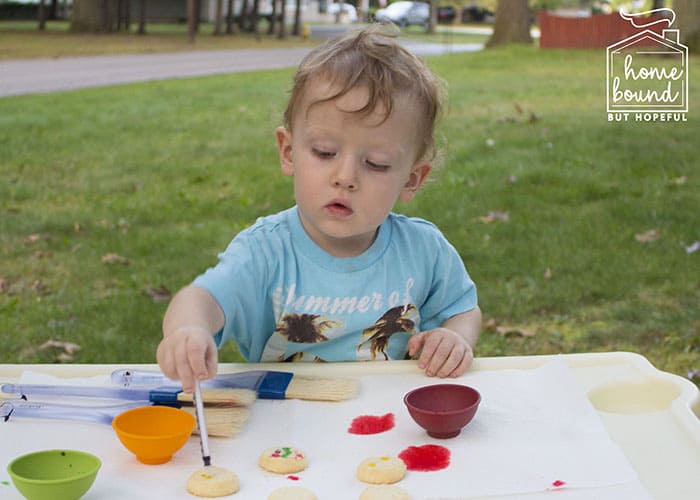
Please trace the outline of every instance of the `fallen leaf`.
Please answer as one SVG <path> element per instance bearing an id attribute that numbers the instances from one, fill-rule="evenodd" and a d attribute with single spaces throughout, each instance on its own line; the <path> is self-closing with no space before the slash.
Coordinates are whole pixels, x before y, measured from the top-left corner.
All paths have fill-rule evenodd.
<path id="1" fill-rule="evenodd" d="M 509 221 L 509 212 L 505 211 L 506 212 L 500 211 L 489 211 L 487 215 L 478 217 L 478 220 L 484 223 L 489 224 L 498 221 Z"/>
<path id="2" fill-rule="evenodd" d="M 79 233 L 83 232 L 83 229 L 80 223 L 76 222 L 75 222 L 73 226 L 73 230 L 75 233 Z"/>
<path id="3" fill-rule="evenodd" d="M 700 241 L 696 241 L 689 246 L 685 246 L 685 250 L 687 254 L 691 254 L 699 250 L 700 250 Z"/>
<path id="4" fill-rule="evenodd" d="M 36 348 L 39 352 L 51 348 L 56 348 L 64 350 L 67 354 L 72 355 L 77 351 L 81 349 L 81 346 L 75 343 L 69 342 L 58 341 L 51 338 Z"/>
<path id="5" fill-rule="evenodd" d="M 544 274 L 544 278 L 547 279 L 551 279 L 552 275 L 551 267 L 550 269 L 549 267 L 545 270 Z"/>
<path id="6" fill-rule="evenodd" d="M 676 185 L 681 185 L 686 183 L 687 181 L 687 176 L 679 176 L 681 177 L 673 178 L 671 182 Z"/>
<path id="7" fill-rule="evenodd" d="M 47 285 L 42 281 L 42 280 L 38 279 L 33 281 L 31 285 L 31 289 L 38 294 L 42 295 L 47 294 L 49 289 Z"/>
<path id="8" fill-rule="evenodd" d="M 635 235 L 636 240 L 641 243 L 647 243 L 652 242 L 658 240 L 659 236 L 659 232 L 655 229 L 651 229 L 651 230 L 641 233 Z"/>
<path id="9" fill-rule="evenodd" d="M 102 256 L 101 262 L 107 264 L 117 264 L 128 265 L 129 262 L 127 258 L 114 253 L 110 253 Z"/>
<path id="10" fill-rule="evenodd" d="M 150 296 L 154 302 L 161 302 L 170 300 L 171 296 L 171 292 L 164 286 L 162 285 L 159 287 L 148 287 L 143 291 Z"/>
<path id="11" fill-rule="evenodd" d="M 40 345 L 26 349 L 23 355 L 28 356 L 34 355 L 38 352 L 43 352 L 48 351 L 51 356 L 53 356 L 54 360 L 60 362 L 69 362 L 73 361 L 73 355 L 82 348 L 80 345 L 70 342 L 66 342 L 50 339 Z"/>
<path id="12" fill-rule="evenodd" d="M 516 326 L 504 325 L 500 325 L 495 319 L 491 318 L 483 324 L 483 329 L 486 331 L 492 331 L 506 337 L 510 336 L 531 337 L 535 336 L 535 332 L 526 328 Z"/>
<path id="13" fill-rule="evenodd" d="M 34 244 L 35 243 L 41 240 L 41 235 L 39 234 L 30 234 L 24 238 L 24 243 L 28 245 Z"/>

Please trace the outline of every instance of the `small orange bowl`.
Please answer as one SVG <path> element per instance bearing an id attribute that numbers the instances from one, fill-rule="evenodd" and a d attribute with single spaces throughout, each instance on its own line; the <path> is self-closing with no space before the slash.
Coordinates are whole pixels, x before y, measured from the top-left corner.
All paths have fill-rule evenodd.
<path id="1" fill-rule="evenodd" d="M 140 462 L 153 465 L 165 463 L 169 461 L 174 453 L 184 446 L 194 430 L 196 422 L 195 417 L 180 409 L 164 406 L 145 406 L 125 411 L 113 419 L 112 426 L 122 444 L 135 455 Z"/>

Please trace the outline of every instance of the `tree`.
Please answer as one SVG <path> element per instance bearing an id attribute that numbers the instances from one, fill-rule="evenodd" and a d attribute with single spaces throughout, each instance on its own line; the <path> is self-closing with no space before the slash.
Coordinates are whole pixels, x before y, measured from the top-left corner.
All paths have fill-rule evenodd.
<path id="1" fill-rule="evenodd" d="M 493 34 L 486 43 L 486 48 L 494 47 L 511 43 L 517 43 L 532 44 L 533 42 L 530 32 L 530 11 L 528 5 L 528 0 L 498 0 L 495 17 L 496 16 Z"/>
<path id="2" fill-rule="evenodd" d="M 116 15 L 118 5 L 116 0 L 74 0 L 72 9 L 71 18 L 70 31 L 75 32 L 108 32 L 112 31 L 112 22 Z"/>
<path id="3" fill-rule="evenodd" d="M 680 42 L 688 46 L 690 52 L 700 52 L 700 3 L 696 0 L 674 0 L 673 4 L 673 8 L 676 14 L 676 19 L 673 28 L 680 30 Z"/>
<path id="4" fill-rule="evenodd" d="M 213 35 L 221 35 L 222 31 L 221 26 L 222 28 L 223 12 L 223 0 L 216 0 L 215 11 L 215 19 Z"/>

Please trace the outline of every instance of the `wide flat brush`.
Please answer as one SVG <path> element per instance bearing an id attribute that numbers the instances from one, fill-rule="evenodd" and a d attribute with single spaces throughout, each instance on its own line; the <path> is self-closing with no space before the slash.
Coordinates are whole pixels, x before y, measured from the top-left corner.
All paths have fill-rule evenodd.
<path id="1" fill-rule="evenodd" d="M 316 401 L 341 401 L 352 399 L 357 393 L 359 385 L 356 379 L 305 377 L 290 372 L 259 370 L 226 374 L 220 374 L 213 378 L 202 382 L 202 386 L 209 390 L 217 388 L 244 389 L 255 391 L 259 399 L 296 399 Z M 112 383 L 126 387 L 141 386 L 152 387 L 176 383 L 157 371 L 151 371 L 120 369 L 112 373 Z"/>
<path id="2" fill-rule="evenodd" d="M 166 386 L 154 388 L 120 388 L 100 386 L 66 385 L 16 384 L 1 384 L 0 392 L 21 396 L 49 396 L 102 398 L 132 401 L 148 401 L 161 404 L 175 404 L 192 403 L 192 394 L 183 392 L 181 388 L 174 386 Z M 236 388 L 213 388 L 202 391 L 202 401 L 206 404 L 215 404 L 221 406 L 247 406 L 255 402 L 256 396 L 254 391 Z"/>
<path id="3" fill-rule="evenodd" d="M 65 405 L 61 404 L 21 400 L 8 400 L 0 401 L 0 417 L 6 421 L 16 418 L 30 418 L 69 421 L 85 421 L 110 425 L 114 417 L 127 410 L 138 407 L 152 405 L 147 401 L 135 401 L 117 405 L 99 406 Z M 250 415 L 250 409 L 242 407 L 205 407 L 204 412 L 208 425 L 208 434 L 217 437 L 231 437 L 237 435 L 244 427 Z M 182 407 L 180 408 L 196 417 L 195 407 Z M 195 434 L 199 430 L 195 428 Z"/>

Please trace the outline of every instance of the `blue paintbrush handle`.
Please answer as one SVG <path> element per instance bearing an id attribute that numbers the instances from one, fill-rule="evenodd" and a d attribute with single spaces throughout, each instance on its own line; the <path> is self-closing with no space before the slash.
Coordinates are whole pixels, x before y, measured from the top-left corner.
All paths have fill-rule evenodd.
<path id="1" fill-rule="evenodd" d="M 1 384 L 0 392 L 21 396 L 55 396 L 86 397 L 141 401 L 146 400 L 156 403 L 177 403 L 178 395 L 183 389 L 176 387 L 161 387 L 152 389 L 124 388 L 93 386 L 50 385 L 28 384 Z"/>
<path id="2" fill-rule="evenodd" d="M 202 388 L 236 388 L 253 390 L 257 392 L 260 399 L 285 399 L 287 387 L 292 379 L 294 373 L 274 371 L 257 370 L 226 374 L 220 374 L 213 378 L 202 382 Z M 111 378 L 113 383 L 126 387 L 142 386 L 151 387 L 156 386 L 179 387 L 178 383 L 169 379 L 159 372 L 139 370 L 121 369 L 113 372 Z"/>
<path id="3" fill-rule="evenodd" d="M 123 412 L 132 408 L 151 405 L 149 401 L 136 401 L 113 406 L 91 407 L 66 405 L 20 400 L 10 400 L 0 403 L 0 417 L 6 421 L 13 418 L 31 418 L 61 420 L 69 420 L 88 421 L 110 425 L 114 417 Z"/>

